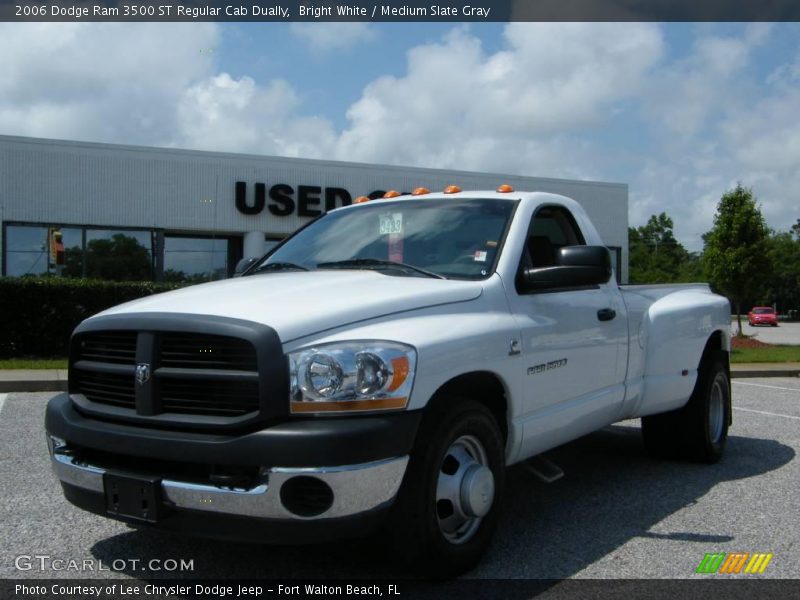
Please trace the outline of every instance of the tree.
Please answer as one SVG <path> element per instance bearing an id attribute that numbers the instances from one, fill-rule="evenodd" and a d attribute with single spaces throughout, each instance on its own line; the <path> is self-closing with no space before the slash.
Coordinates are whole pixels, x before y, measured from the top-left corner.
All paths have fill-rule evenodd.
<path id="1" fill-rule="evenodd" d="M 652 215 L 646 224 L 637 228 L 629 228 L 629 278 L 632 283 L 667 283 L 680 280 L 682 275 L 682 266 L 690 259 L 690 255 L 682 245 L 674 238 L 673 229 L 674 225 L 672 219 L 664 212 L 659 215 Z"/>
<path id="2" fill-rule="evenodd" d="M 797 240 L 788 232 L 775 233 L 768 241 L 768 253 L 771 265 L 771 271 L 773 275 L 766 286 L 765 295 L 769 303 L 775 302 L 779 311 L 784 311 L 800 309 L 800 228 L 799 226 Z"/>
<path id="3" fill-rule="evenodd" d="M 714 287 L 731 300 L 735 307 L 739 329 L 738 334 L 742 336 L 741 315 L 742 301 L 746 299 L 751 301 L 759 296 L 762 291 L 764 282 L 769 272 L 770 262 L 767 250 L 768 246 L 769 231 L 751 190 L 738 184 L 736 188 L 725 193 L 718 204 L 712 229 L 703 236 L 705 244 L 704 260 L 707 272 Z"/>

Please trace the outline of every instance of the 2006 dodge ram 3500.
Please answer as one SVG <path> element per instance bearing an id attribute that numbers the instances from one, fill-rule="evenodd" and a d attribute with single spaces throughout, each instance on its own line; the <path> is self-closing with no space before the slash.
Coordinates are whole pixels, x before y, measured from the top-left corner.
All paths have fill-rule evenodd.
<path id="1" fill-rule="evenodd" d="M 449 575 L 472 567 L 486 548 L 497 520 L 506 467 L 625 418 L 642 417 L 644 442 L 652 453 L 713 462 L 721 457 L 731 419 L 729 372 L 729 303 L 705 286 L 617 286 L 608 252 L 580 204 L 550 193 L 500 191 L 423 193 L 359 203 L 326 213 L 292 235 L 239 277 L 144 298 L 107 310 L 79 324 L 70 342 L 69 391 L 50 400 L 45 417 L 52 462 L 67 500 L 84 509 L 137 525 L 221 538 L 295 542 L 364 534 L 381 526 L 405 554 L 429 572 Z"/>

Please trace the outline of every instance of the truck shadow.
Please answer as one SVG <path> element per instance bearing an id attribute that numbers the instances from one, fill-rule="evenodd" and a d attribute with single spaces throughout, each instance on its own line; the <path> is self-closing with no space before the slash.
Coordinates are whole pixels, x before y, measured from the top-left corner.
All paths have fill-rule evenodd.
<path id="1" fill-rule="evenodd" d="M 520 466 L 509 468 L 502 517 L 491 548 L 479 567 L 465 576 L 469 578 L 561 579 L 573 576 L 635 537 L 700 542 L 709 547 L 732 540 L 732 536 L 705 531 L 650 532 L 652 528 L 673 513 L 695 503 L 717 484 L 757 476 L 781 467 L 794 458 L 795 450 L 774 440 L 730 436 L 723 460 L 714 465 L 652 460 L 645 454 L 638 426 L 614 425 L 550 452 L 548 456 L 565 470 L 566 476 L 552 485 L 541 483 Z M 139 530 L 134 530 L 99 541 L 91 549 L 92 554 L 107 565 L 120 558 L 139 558 L 138 570 L 124 571 L 127 575 L 141 580 L 170 579 L 264 578 L 275 579 L 395 579 L 407 577 L 382 551 L 380 540 L 350 541 L 309 546 L 266 546 L 212 541 Z M 151 559 L 193 559 L 193 571 L 154 571 L 145 567 Z M 711 513 L 708 523 L 719 523 Z"/>

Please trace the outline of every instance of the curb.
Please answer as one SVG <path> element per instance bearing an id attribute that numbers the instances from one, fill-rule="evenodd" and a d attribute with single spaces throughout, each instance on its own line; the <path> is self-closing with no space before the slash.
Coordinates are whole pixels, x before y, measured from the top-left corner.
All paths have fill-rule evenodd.
<path id="1" fill-rule="evenodd" d="M 51 391 L 55 392 L 66 391 L 68 382 L 65 380 L 4 380 L 0 382 L 0 393 L 23 392 L 47 392 Z"/>
<path id="2" fill-rule="evenodd" d="M 731 379 L 744 378 L 792 377 L 800 377 L 800 369 L 794 368 L 789 368 L 785 369 L 755 369 L 731 370 Z"/>

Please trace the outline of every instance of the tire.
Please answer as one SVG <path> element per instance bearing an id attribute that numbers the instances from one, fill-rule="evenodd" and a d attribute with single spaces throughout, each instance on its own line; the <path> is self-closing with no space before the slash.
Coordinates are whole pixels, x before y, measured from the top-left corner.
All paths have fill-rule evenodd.
<path id="1" fill-rule="evenodd" d="M 403 483 L 389 523 L 388 533 L 392 539 L 393 550 L 415 575 L 436 579 L 454 577 L 474 567 L 486 551 L 496 526 L 505 482 L 504 440 L 495 418 L 485 406 L 470 400 L 452 398 L 436 404 L 444 407 L 427 414 L 421 426 Z"/>
<path id="2" fill-rule="evenodd" d="M 722 457 L 727 439 L 731 407 L 730 384 L 725 354 L 721 352 L 713 352 L 704 357 L 693 393 L 688 402 L 683 408 L 665 413 L 642 418 L 642 431 L 646 448 L 651 455 L 662 458 L 683 458 L 699 462 L 714 463 Z"/>

